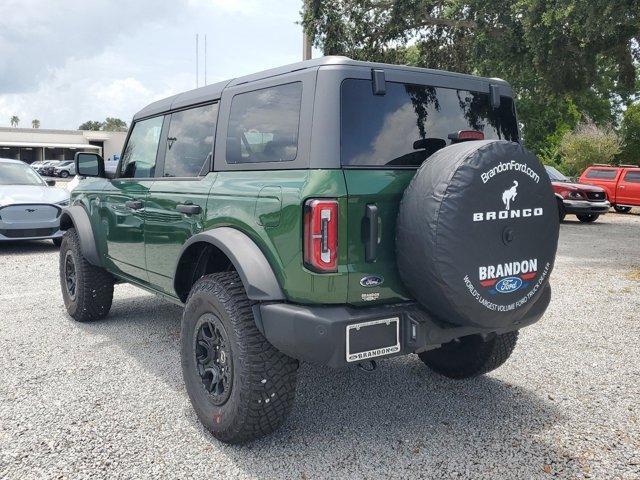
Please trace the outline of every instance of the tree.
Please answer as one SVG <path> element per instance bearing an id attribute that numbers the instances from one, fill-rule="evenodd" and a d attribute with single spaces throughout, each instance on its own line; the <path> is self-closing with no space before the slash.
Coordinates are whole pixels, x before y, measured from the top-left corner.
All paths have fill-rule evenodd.
<path id="1" fill-rule="evenodd" d="M 621 133 L 623 146 L 619 158 L 621 163 L 632 164 L 640 164 L 640 102 L 628 106 L 624 113 L 621 128 Z"/>
<path id="2" fill-rule="evenodd" d="M 32 124 L 32 128 L 36 129 L 40 128 L 40 121 L 37 119 L 33 119 L 31 123 Z"/>
<path id="3" fill-rule="evenodd" d="M 615 131 L 610 127 L 597 127 L 589 118 L 587 122 L 579 124 L 574 131 L 566 133 L 562 139 L 560 147 L 561 153 L 570 171 L 569 174 L 580 174 L 586 167 L 595 163 L 612 163 L 613 159 L 620 151 L 621 142 L 619 137 Z"/>
<path id="4" fill-rule="evenodd" d="M 102 129 L 102 122 L 96 121 L 86 121 L 79 126 L 78 129 L 79 130 L 98 131 Z"/>
<path id="5" fill-rule="evenodd" d="M 12 115 L 10 119 L 10 123 L 13 128 L 17 127 L 20 121 L 19 117 L 15 115 Z"/>
<path id="6" fill-rule="evenodd" d="M 640 0 L 522 0 L 518 2 L 503 0 L 341 0 L 306 0 L 302 20 L 306 33 L 325 54 L 347 55 L 356 59 L 408 64 L 507 79 L 514 86 L 525 144 L 537 152 L 548 146 L 548 136 L 560 138 L 563 132 L 574 127 L 584 113 L 600 124 L 612 123 L 636 89 L 636 77 L 640 60 Z"/>
<path id="7" fill-rule="evenodd" d="M 118 118 L 111 117 L 107 117 L 103 124 L 102 129 L 106 131 L 127 131 L 127 124 L 122 120 Z"/>

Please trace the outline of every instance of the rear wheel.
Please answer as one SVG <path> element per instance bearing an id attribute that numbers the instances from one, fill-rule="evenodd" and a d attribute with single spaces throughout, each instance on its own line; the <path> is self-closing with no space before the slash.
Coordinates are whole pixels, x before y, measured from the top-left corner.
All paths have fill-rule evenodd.
<path id="1" fill-rule="evenodd" d="M 559 221 L 562 222 L 565 218 L 566 214 L 566 210 L 564 206 L 563 201 L 559 199 L 557 199 L 558 209 L 559 217 Z"/>
<path id="2" fill-rule="evenodd" d="M 618 213 L 628 213 L 631 209 L 631 207 L 625 206 L 620 206 L 614 205 L 614 210 Z"/>
<path id="3" fill-rule="evenodd" d="M 257 329 L 251 305 L 239 276 L 236 272 L 224 272 L 203 276 L 193 287 L 186 303 L 181 329 L 181 354 L 183 375 L 188 395 L 195 411 L 203 425 L 218 439 L 227 443 L 243 443 L 266 435 L 277 429 L 285 420 L 293 404 L 295 393 L 298 362 L 275 349 Z"/>
<path id="4" fill-rule="evenodd" d="M 69 177 L 69 172 L 65 170 L 62 170 L 60 173 L 60 177 L 65 178 Z"/>
<path id="5" fill-rule="evenodd" d="M 109 312 L 112 302 L 114 286 L 114 279 L 105 269 L 92 265 L 83 257 L 77 232 L 72 228 L 67 231 L 63 237 L 60 249 L 59 271 L 62 294 L 65 306 L 69 315 L 77 321 L 82 322 L 94 321 L 104 318 Z"/>
<path id="6" fill-rule="evenodd" d="M 420 358 L 431 370 L 444 376 L 455 379 L 463 379 L 478 376 L 489 372 L 499 367 L 509 358 L 515 347 L 519 331 L 515 331 L 497 335 L 486 341 L 479 335 L 466 336 L 443 345 L 439 348 L 418 354 Z"/>
<path id="7" fill-rule="evenodd" d="M 599 216 L 599 214 L 583 214 L 579 215 L 576 215 L 579 221 L 585 223 L 591 223 L 596 221 Z"/>

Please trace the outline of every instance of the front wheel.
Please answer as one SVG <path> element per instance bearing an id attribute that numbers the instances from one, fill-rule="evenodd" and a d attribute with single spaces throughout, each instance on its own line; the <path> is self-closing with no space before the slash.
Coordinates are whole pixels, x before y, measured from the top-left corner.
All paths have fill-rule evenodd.
<path id="1" fill-rule="evenodd" d="M 60 172 L 60 177 L 65 178 L 69 177 L 69 172 L 68 172 L 64 170 Z"/>
<path id="2" fill-rule="evenodd" d="M 628 213 L 631 209 L 631 207 L 626 206 L 622 206 L 614 205 L 613 207 L 616 212 L 619 213 Z"/>
<path id="3" fill-rule="evenodd" d="M 87 322 L 102 319 L 108 314 L 112 303 L 114 287 L 114 279 L 106 270 L 89 263 L 82 254 L 79 238 L 75 229 L 71 228 L 65 232 L 60 248 L 59 274 L 62 293 L 65 306 L 70 316 L 79 322 Z"/>
<path id="4" fill-rule="evenodd" d="M 596 221 L 599 216 L 599 214 L 583 214 L 579 215 L 576 215 L 579 221 L 585 223 L 591 223 Z"/>
<path id="5" fill-rule="evenodd" d="M 195 412 L 202 423 L 216 438 L 226 443 L 243 443 L 266 435 L 277 429 L 285 420 L 294 402 L 298 362 L 275 349 L 260 332 L 256 325 L 251 305 L 239 276 L 235 271 L 208 275 L 195 282 L 185 306 L 181 328 L 181 362 L 186 389 Z"/>
<path id="6" fill-rule="evenodd" d="M 563 222 L 566 216 L 566 210 L 564 206 L 563 201 L 559 199 L 557 199 L 557 200 L 559 219 L 560 222 Z"/>
<path id="7" fill-rule="evenodd" d="M 430 369 L 444 376 L 455 379 L 463 379 L 475 377 L 489 372 L 499 367 L 509 358 L 515 347 L 518 335 L 518 330 L 494 336 L 486 341 L 479 335 L 472 335 L 460 338 L 443 345 L 439 348 L 420 353 L 419 357 Z"/>

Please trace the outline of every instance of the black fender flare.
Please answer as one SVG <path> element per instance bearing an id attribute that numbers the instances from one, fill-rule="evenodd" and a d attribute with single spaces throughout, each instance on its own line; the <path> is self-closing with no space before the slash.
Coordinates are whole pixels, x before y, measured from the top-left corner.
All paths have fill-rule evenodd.
<path id="1" fill-rule="evenodd" d="M 178 291 L 176 283 L 178 269 L 185 251 L 192 245 L 198 242 L 206 242 L 216 247 L 227 256 L 237 271 L 242 281 L 249 299 L 257 301 L 269 301 L 284 300 L 285 296 L 269 263 L 262 251 L 251 238 L 239 230 L 229 227 L 218 227 L 192 236 L 183 246 L 174 270 L 174 291 Z"/>
<path id="2" fill-rule="evenodd" d="M 63 208 L 60 218 L 60 230 L 67 230 L 74 227 L 79 237 L 82 254 L 88 262 L 96 266 L 102 267 L 102 263 L 98 253 L 93 230 L 89 216 L 85 209 L 77 204 L 69 207 Z"/>

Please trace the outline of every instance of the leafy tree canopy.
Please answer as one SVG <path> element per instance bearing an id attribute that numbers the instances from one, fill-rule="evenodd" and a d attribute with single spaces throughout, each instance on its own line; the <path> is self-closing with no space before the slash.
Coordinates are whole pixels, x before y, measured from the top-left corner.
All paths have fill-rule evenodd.
<path id="1" fill-rule="evenodd" d="M 640 0 L 520 0 L 516 1 L 496 0 L 306 0 L 302 23 L 315 44 L 327 54 L 346 55 L 356 59 L 408 64 L 507 79 L 513 86 L 517 95 L 519 115 L 524 124 L 524 138 L 527 145 L 538 152 L 555 142 L 557 148 L 563 131 L 571 130 L 585 114 L 598 123 L 612 123 L 637 90 L 638 64 L 640 60 Z"/>
<path id="2" fill-rule="evenodd" d="M 629 106 L 624 113 L 623 117 L 621 130 L 623 147 L 620 157 L 621 163 L 640 165 L 640 102 Z"/>
<path id="3" fill-rule="evenodd" d="M 127 131 L 127 124 L 122 120 L 118 118 L 111 117 L 107 117 L 104 122 L 96 121 L 87 121 L 81 124 L 78 128 L 80 130 L 86 130 L 97 131 L 101 130 L 106 131 Z"/>

